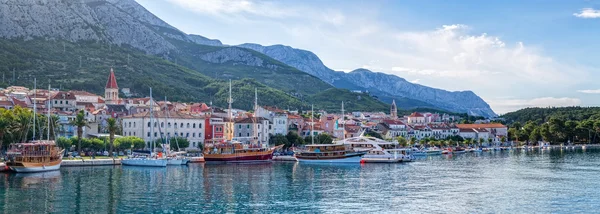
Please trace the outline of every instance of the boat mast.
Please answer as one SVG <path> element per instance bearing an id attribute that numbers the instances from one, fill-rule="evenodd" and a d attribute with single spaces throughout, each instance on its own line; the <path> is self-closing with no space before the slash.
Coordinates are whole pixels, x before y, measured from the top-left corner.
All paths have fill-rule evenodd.
<path id="1" fill-rule="evenodd" d="M 36 128 L 36 119 L 37 109 L 35 100 L 37 99 L 37 95 L 36 84 L 36 78 L 34 78 L 34 92 L 33 109 L 33 113 L 34 111 L 33 118 L 33 140 L 35 140 L 35 138 L 36 132 L 35 134 Z"/>
<path id="2" fill-rule="evenodd" d="M 345 143 L 345 120 L 344 107 L 344 103 L 342 100 L 342 110 L 341 108 L 342 114 L 342 123 L 343 121 L 342 126 L 343 130 L 342 131 L 343 139 L 343 143 Z"/>
<path id="3" fill-rule="evenodd" d="M 253 125 L 253 131 L 254 139 L 258 142 L 256 143 L 260 144 L 260 140 L 258 138 L 258 133 L 257 135 L 258 130 L 255 123 L 257 119 L 257 112 L 258 108 L 257 99 L 257 88 L 255 88 L 255 95 L 254 110 L 253 117 L 254 117 L 252 121 L 253 122 L 252 127 Z"/>
<path id="4" fill-rule="evenodd" d="M 48 103 L 46 107 L 47 109 L 47 130 L 47 140 L 50 140 L 50 119 L 51 121 L 50 110 L 51 100 L 50 91 L 51 87 L 49 83 L 48 88 Z"/>
<path id="5" fill-rule="evenodd" d="M 313 134 L 314 130 L 314 105 L 311 105 L 311 129 L 309 134 L 311 137 L 311 144 L 314 144 L 314 138 Z"/>
<path id="6" fill-rule="evenodd" d="M 229 134 L 229 132 L 233 132 L 233 127 L 232 122 L 233 124 L 232 113 L 232 101 L 233 103 L 232 96 L 232 84 L 230 79 L 229 81 L 229 90 L 228 109 L 228 117 L 229 121 L 227 121 L 227 137 L 228 139 L 226 140 L 230 141 L 233 139 L 228 136 L 233 136 L 233 133 Z"/>
<path id="7" fill-rule="evenodd" d="M 152 154 L 154 150 L 154 128 L 153 130 L 154 124 L 152 123 L 153 121 L 153 103 L 152 92 L 152 88 L 150 87 L 150 123 L 150 136 L 151 134 L 150 140 L 151 146 L 151 150 L 150 154 L 152 155 Z"/>

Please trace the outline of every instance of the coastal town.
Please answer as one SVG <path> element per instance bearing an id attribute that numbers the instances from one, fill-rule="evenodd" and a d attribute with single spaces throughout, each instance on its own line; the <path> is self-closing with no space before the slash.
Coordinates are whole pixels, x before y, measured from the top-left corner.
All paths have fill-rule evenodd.
<path id="1" fill-rule="evenodd" d="M 500 146 L 507 141 L 508 128 L 500 123 L 491 123 L 486 120 L 476 121 L 470 124 L 459 124 L 462 118 L 444 113 L 428 112 L 414 112 L 409 115 L 398 115 L 395 101 L 391 104 L 389 112 L 350 112 L 342 114 L 338 112 L 328 112 L 316 109 L 312 112 L 278 108 L 277 106 L 261 106 L 257 100 L 255 110 L 230 109 L 213 106 L 204 102 L 187 103 L 155 99 L 149 97 L 129 98 L 132 94 L 128 88 L 119 88 L 116 78 L 117 72 L 112 69 L 106 72 L 107 77 L 104 96 L 93 94 L 85 91 L 49 89 L 35 89 L 18 86 L 11 86 L 0 90 L 0 108 L 8 109 L 21 108 L 37 108 L 37 112 L 48 112 L 58 118 L 55 137 L 73 138 L 77 136 L 77 127 L 72 122 L 80 111 L 84 113 L 87 124 L 83 129 L 83 138 L 99 138 L 108 136 L 107 120 L 112 117 L 119 123 L 119 131 L 115 137 L 137 137 L 143 139 L 149 149 L 152 139 L 177 137 L 189 140 L 186 150 L 199 150 L 204 144 L 232 140 L 248 143 L 256 139 L 260 144 L 270 144 L 275 136 L 284 136 L 292 132 L 303 138 L 313 136 L 329 135 L 333 140 L 355 137 L 366 134 L 375 135 L 386 141 L 396 141 L 399 137 L 405 139 L 412 145 L 434 141 L 441 141 L 453 139 L 452 143 L 466 141 L 484 146 Z M 150 124 L 150 116 L 154 117 L 154 123 Z"/>

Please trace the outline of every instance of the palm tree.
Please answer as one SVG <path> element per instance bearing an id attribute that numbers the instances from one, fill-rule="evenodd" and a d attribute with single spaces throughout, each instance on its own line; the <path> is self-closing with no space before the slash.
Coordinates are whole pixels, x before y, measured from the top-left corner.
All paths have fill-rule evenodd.
<path id="1" fill-rule="evenodd" d="M 116 122 L 116 119 L 112 118 L 109 118 L 107 121 L 107 127 L 109 134 L 109 156 L 112 157 L 113 157 L 113 153 L 114 139 L 115 134 L 118 130 L 119 127 L 118 126 Z"/>
<path id="2" fill-rule="evenodd" d="M 70 124 L 77 127 L 78 145 L 78 154 L 81 155 L 81 147 L 83 131 L 83 127 L 90 127 L 88 122 L 85 118 L 85 115 L 83 110 L 80 110 L 75 119 L 70 122 Z"/>
<path id="3" fill-rule="evenodd" d="M 10 120 L 6 117 L 0 117 L 0 148 L 3 148 L 4 146 L 4 142 L 3 142 L 5 134 L 11 134 L 12 126 L 11 120 Z"/>

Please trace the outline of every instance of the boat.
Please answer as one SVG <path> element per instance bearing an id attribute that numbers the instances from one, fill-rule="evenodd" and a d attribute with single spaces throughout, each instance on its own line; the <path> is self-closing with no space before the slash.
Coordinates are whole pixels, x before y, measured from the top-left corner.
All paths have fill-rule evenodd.
<path id="1" fill-rule="evenodd" d="M 433 155 L 441 155 L 443 151 L 440 149 L 436 147 L 430 147 L 426 149 L 425 150 L 426 155 L 430 156 Z"/>
<path id="2" fill-rule="evenodd" d="M 11 169 L 5 164 L 7 163 L 1 162 L 0 163 L 0 172 L 5 171 L 7 171 Z"/>
<path id="3" fill-rule="evenodd" d="M 162 158 L 162 155 L 157 154 L 153 152 L 154 150 L 154 143 L 150 143 L 152 144 L 150 151 L 143 150 L 139 151 L 133 151 L 131 156 L 121 161 L 122 165 L 131 166 L 139 166 L 160 167 L 166 167 L 168 161 L 166 158 Z M 153 115 L 154 113 L 152 108 L 154 101 L 152 97 L 152 88 L 150 88 L 150 123 L 154 122 L 153 121 Z M 150 126 L 150 132 L 153 133 L 154 131 L 154 126 Z M 153 134 L 151 136 L 150 142 L 154 142 Z"/>
<path id="4" fill-rule="evenodd" d="M 47 140 L 35 140 L 36 135 L 35 128 L 33 130 L 33 140 L 29 142 L 11 144 L 6 154 L 6 166 L 16 172 L 40 172 L 56 170 L 60 169 L 64 152 L 64 149 L 60 149 L 56 144 L 54 140 L 50 140 L 50 128 L 47 128 Z M 33 127 L 36 127 L 37 107 L 34 101 L 33 110 Z M 47 117 L 50 118 L 50 106 L 47 106 Z M 34 94 L 36 94 L 36 81 L 34 78 Z M 50 127 L 50 120 L 48 120 L 48 127 Z M 51 103 L 49 98 L 47 103 Z"/>
<path id="5" fill-rule="evenodd" d="M 466 153 L 465 148 L 461 147 L 455 147 L 452 151 L 452 153 L 457 154 L 461 153 L 465 153 L 465 151 Z"/>
<path id="6" fill-rule="evenodd" d="M 337 143 L 338 144 L 320 144 L 306 145 L 306 149 L 298 151 L 294 155 L 298 162 L 315 163 L 360 163 L 363 157 L 368 151 L 354 151 L 349 145 Z"/>
<path id="7" fill-rule="evenodd" d="M 399 144 L 396 142 L 389 142 L 373 137 L 366 137 L 361 134 L 360 136 L 352 138 L 346 139 L 343 143 L 350 146 L 354 151 L 358 152 L 365 151 L 367 152 L 362 158 L 365 163 L 389 163 L 400 162 L 404 160 L 409 160 L 414 159 L 409 157 L 404 157 L 410 155 L 407 149 L 398 148 Z"/>
<path id="8" fill-rule="evenodd" d="M 254 134 L 250 142 L 244 143 L 231 139 L 220 141 L 222 142 L 210 143 L 206 144 L 203 152 L 204 162 L 223 162 L 227 163 L 246 162 L 270 162 L 273 157 L 273 153 L 277 150 L 283 147 L 283 145 L 272 147 L 268 147 L 268 145 L 260 142 L 257 136 L 257 131 L 253 124 Z M 231 94 L 231 83 L 230 81 L 229 96 L 229 108 L 228 113 L 229 121 L 232 121 L 231 104 L 233 102 Z M 255 88 L 255 108 L 254 112 L 257 112 L 258 106 L 257 92 Z M 252 116 L 256 119 L 256 114 Z"/>
<path id="9" fill-rule="evenodd" d="M 426 156 L 427 154 L 428 153 L 424 150 L 416 148 L 412 148 L 412 154 L 415 156 Z"/>
<path id="10" fill-rule="evenodd" d="M 451 149 L 444 149 L 442 152 L 442 154 L 451 154 L 452 153 Z"/>
<path id="11" fill-rule="evenodd" d="M 6 166 L 16 172 L 41 172 L 61 169 L 60 168 L 64 151 L 64 149 L 61 150 L 54 142 L 49 140 L 43 141 L 33 141 L 26 143 L 20 143 L 12 144 L 7 152 L 6 151 L 7 159 Z"/>
<path id="12" fill-rule="evenodd" d="M 208 145 L 203 154 L 205 162 L 259 162 L 270 161 L 272 160 L 274 151 L 282 147 L 282 145 L 270 148 L 256 144 L 247 144 L 236 141 L 232 141 L 230 142 L 225 142 Z"/>

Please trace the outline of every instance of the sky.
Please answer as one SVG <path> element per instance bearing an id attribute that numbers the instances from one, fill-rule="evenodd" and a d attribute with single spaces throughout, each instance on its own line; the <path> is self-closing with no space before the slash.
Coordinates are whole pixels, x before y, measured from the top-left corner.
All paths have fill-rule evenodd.
<path id="1" fill-rule="evenodd" d="M 281 44 L 313 52 L 331 69 L 348 72 L 360 68 L 396 75 L 417 84 L 453 91 L 471 90 L 488 102 L 495 112 L 501 114 L 527 107 L 572 106 L 600 106 L 600 60 L 598 56 L 600 43 L 600 0 L 499 0 L 495 1 L 397 0 L 356 1 L 350 0 L 305 0 L 301 1 L 235 0 L 222 1 L 212 0 L 137 0 L 140 4 L 163 20 L 186 33 L 201 35 L 231 45 L 254 43 L 265 45 Z"/>

